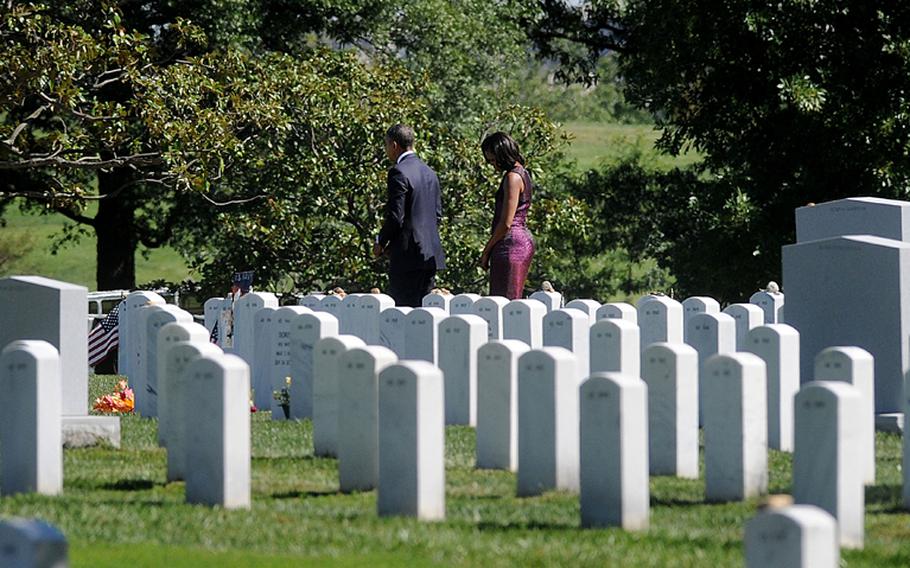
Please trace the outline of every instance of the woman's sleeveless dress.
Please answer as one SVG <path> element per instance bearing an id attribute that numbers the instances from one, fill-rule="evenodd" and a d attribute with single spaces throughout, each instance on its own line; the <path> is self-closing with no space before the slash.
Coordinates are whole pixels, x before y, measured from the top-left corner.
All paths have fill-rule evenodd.
<path id="1" fill-rule="evenodd" d="M 523 298 L 523 290 L 535 249 L 533 238 L 526 224 L 531 201 L 532 184 L 528 171 L 519 165 L 509 171 L 519 174 L 524 183 L 511 228 L 504 238 L 495 244 L 491 251 L 489 259 L 490 267 L 490 295 L 501 296 L 511 300 Z M 506 202 L 506 186 L 508 173 L 504 176 L 495 197 L 495 211 L 492 226 L 494 231 L 501 218 Z"/>

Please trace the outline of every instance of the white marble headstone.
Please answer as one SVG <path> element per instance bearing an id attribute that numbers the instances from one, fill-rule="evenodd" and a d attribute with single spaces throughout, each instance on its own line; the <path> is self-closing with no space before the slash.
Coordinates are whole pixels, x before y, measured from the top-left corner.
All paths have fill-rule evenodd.
<path id="1" fill-rule="evenodd" d="M 59 494 L 63 488 L 63 463 L 61 411 L 62 405 L 60 356 L 56 348 L 45 340 L 21 340 L 8 343 L 0 353 L 0 404 L 4 410 L 0 414 L 0 446 L 3 458 L 0 464 L 0 494 L 5 496 L 20 493 Z"/>
<path id="2" fill-rule="evenodd" d="M 698 354 L 691 346 L 684 344 L 654 343 L 642 353 L 642 378 L 648 385 L 650 471 L 652 475 L 670 475 L 684 478 L 697 479 L 699 475 L 698 402 Z"/>
<path id="3" fill-rule="evenodd" d="M 444 395 L 443 376 L 439 369 L 424 361 L 402 361 L 386 368 L 380 373 L 379 388 L 379 480 L 377 488 L 377 507 L 379 516 L 399 515 L 416 517 L 423 520 L 442 520 L 445 516 L 445 456 Z"/>
<path id="4" fill-rule="evenodd" d="M 192 315 L 174 305 L 150 305 L 139 310 L 137 318 L 144 324 L 140 332 L 140 343 L 141 349 L 136 376 L 131 385 L 134 391 L 135 403 L 135 412 L 144 417 L 158 417 L 158 391 L 159 375 L 158 371 L 159 353 L 158 345 L 159 333 L 162 327 L 173 322 L 186 323 L 193 323 Z"/>
<path id="5" fill-rule="evenodd" d="M 139 354 L 139 343 L 141 336 L 138 325 L 139 321 L 138 311 L 148 305 L 166 305 L 165 300 L 159 294 L 149 291 L 136 291 L 131 293 L 123 300 L 118 316 L 118 334 L 119 338 L 118 355 L 118 373 L 127 377 L 131 383 L 135 381 Z M 209 317 L 209 302 L 213 300 L 220 300 L 216 303 L 212 302 L 211 306 L 217 306 L 217 311 L 213 313 L 214 321 L 218 320 L 224 300 L 214 298 L 206 302 L 206 318 Z"/>
<path id="6" fill-rule="evenodd" d="M 509 339 L 520 340 L 532 348 L 540 348 L 543 344 L 543 319 L 547 313 L 546 307 L 540 302 L 528 299 L 510 301 L 503 309 L 503 339 Z"/>
<path id="7" fill-rule="evenodd" d="M 405 338 L 404 359 L 426 361 L 436 365 L 438 361 L 438 325 L 449 315 L 440 308 L 434 307 L 413 309 L 405 317 Z"/>
<path id="8" fill-rule="evenodd" d="M 488 325 L 488 340 L 498 340 L 503 339 L 503 311 L 505 307 L 509 302 L 506 298 L 499 296 L 486 296 L 474 302 L 473 306 L 474 314 L 484 319 Z"/>
<path id="9" fill-rule="evenodd" d="M 793 402 L 800 385 L 799 333 L 787 324 L 769 324 L 756 327 L 750 331 L 741 350 L 755 354 L 765 361 L 767 372 L 768 426 L 768 442 L 771 449 L 789 452 L 793 449 Z"/>
<path id="10" fill-rule="evenodd" d="M 407 316 L 413 309 L 409 307 L 394 307 L 383 310 L 380 316 L 380 344 L 390 349 L 401 359 L 405 356 L 405 336 Z"/>
<path id="11" fill-rule="evenodd" d="M 722 312 L 734 318 L 736 334 L 735 341 L 735 351 L 742 351 L 745 344 L 746 337 L 750 330 L 764 324 L 764 313 L 761 308 L 749 303 L 738 303 L 727 306 Z"/>
<path id="12" fill-rule="evenodd" d="M 339 483 L 341 492 L 366 491 L 376 488 L 378 479 L 378 455 L 379 447 L 378 424 L 378 393 L 379 375 L 384 369 L 399 359 L 390 349 L 380 346 L 353 347 L 342 355 L 339 362 L 340 367 L 338 391 L 338 437 L 337 444 Z"/>
<path id="13" fill-rule="evenodd" d="M 298 299 L 298 305 L 306 307 L 314 311 L 318 311 L 322 301 L 326 296 L 325 294 L 317 293 L 312 293 Z"/>
<path id="14" fill-rule="evenodd" d="M 640 341 L 640 332 L 637 324 L 621 319 L 605 319 L 595 323 L 590 329 L 590 373 L 601 372 L 614 372 L 628 375 L 640 379 L 640 362 L 641 358 Z"/>
<path id="15" fill-rule="evenodd" d="M 58 352 L 60 357 L 62 410 L 63 415 L 85 416 L 88 411 L 88 331 L 86 323 L 87 305 L 87 291 L 85 287 L 37 276 L 13 276 L 0 279 L 0 348 L 15 340 L 43 340 L 51 344 Z M 124 330 L 121 323 L 120 334 Z"/>
<path id="16" fill-rule="evenodd" d="M 292 355 L 291 332 L 293 324 L 300 315 L 314 313 L 305 306 L 285 306 L 276 310 L 273 315 L 273 344 L 268 363 L 270 367 L 269 375 L 270 379 L 270 389 L 273 394 L 283 388 L 288 388 L 288 376 L 293 384 L 292 369 Z M 284 419 L 284 412 L 279 401 L 273 396 L 270 401 L 271 419 L 280 420 Z"/>
<path id="17" fill-rule="evenodd" d="M 256 312 L 253 326 L 254 334 L 254 344 L 253 361 L 251 365 L 251 379 L 254 396 L 254 402 L 258 409 L 265 410 L 271 409 L 272 399 L 272 364 L 274 349 L 276 341 L 275 336 L 276 308 L 265 307 Z"/>
<path id="18" fill-rule="evenodd" d="M 749 302 L 757 306 L 763 310 L 764 324 L 784 323 L 784 313 L 785 295 L 779 292 L 775 293 L 764 291 L 758 291 L 750 297 Z"/>
<path id="19" fill-rule="evenodd" d="M 158 413 L 158 443 L 161 447 L 166 445 L 168 436 L 174 424 L 173 411 L 177 403 L 172 385 L 176 380 L 175 374 L 170 364 L 169 353 L 171 348 L 181 342 L 204 343 L 209 343 L 209 333 L 204 326 L 194 322 L 173 322 L 160 327 L 157 345 L 158 393 L 157 401 Z"/>
<path id="20" fill-rule="evenodd" d="M 264 307 L 279 308 L 278 298 L 274 294 L 267 292 L 249 292 L 238 299 L 234 304 L 233 343 L 233 352 L 244 360 L 248 365 L 252 365 L 254 361 L 255 341 L 255 323 L 257 312 Z"/>
<path id="21" fill-rule="evenodd" d="M 636 324 L 638 323 L 638 313 L 636 307 L 624 302 L 610 302 L 602 305 L 595 313 L 595 320 L 599 321 L 603 319 L 621 319 Z"/>
<path id="22" fill-rule="evenodd" d="M 857 387 L 838 381 L 813 381 L 803 385 L 795 399 L 795 415 L 796 435 L 793 462 L 793 495 L 795 503 L 819 506 L 837 519 L 841 547 L 862 548 L 864 539 L 864 518 L 865 494 L 862 468 L 856 466 L 864 452 L 865 441 L 854 425 L 861 420 L 863 398 Z"/>
<path id="23" fill-rule="evenodd" d="M 67 541 L 62 532 L 55 527 L 39 519 L 6 518 L 0 521 L 0 566 L 12 568 L 65 568 L 69 567 Z"/>
<path id="24" fill-rule="evenodd" d="M 597 310 L 602 307 L 601 303 L 592 299 L 576 299 L 567 303 L 565 307 L 577 309 L 587 314 L 589 318 L 589 325 L 593 325 L 597 321 L 596 314 Z"/>
<path id="25" fill-rule="evenodd" d="M 341 314 L 342 298 L 337 295 L 332 294 L 324 296 L 320 302 L 320 304 L 316 311 L 324 312 L 329 314 L 339 320 L 339 326 L 341 321 Z"/>
<path id="26" fill-rule="evenodd" d="M 705 388 L 703 383 L 704 377 L 704 364 L 707 359 L 716 354 L 731 353 L 736 351 L 736 329 L 735 320 L 729 315 L 717 312 L 698 312 L 688 317 L 687 326 L 686 343 L 692 346 L 699 354 L 700 375 L 699 394 L 699 420 L 700 424 L 704 423 Z"/>
<path id="27" fill-rule="evenodd" d="M 453 296 L 445 294 L 430 293 L 422 298 L 422 307 L 426 308 L 429 307 L 438 308 L 445 311 L 448 316 L 450 307 L 450 303 L 453 298 Z"/>
<path id="28" fill-rule="evenodd" d="M 383 294 L 362 294 L 359 298 L 357 305 L 357 309 L 358 315 L 354 334 L 361 338 L 369 345 L 381 345 L 380 336 L 380 325 L 383 311 L 394 306 L 394 301 L 390 296 Z"/>
<path id="29" fill-rule="evenodd" d="M 745 559 L 747 568 L 838 568 L 840 559 L 836 522 L 832 516 L 822 509 L 809 505 L 790 505 L 792 506 L 761 511 L 746 524 L 745 537 Z"/>
<path id="30" fill-rule="evenodd" d="M 477 315 L 466 314 L 450 316 L 442 320 L 438 325 L 439 345 L 438 366 L 443 373 L 445 387 L 444 391 L 446 424 L 476 425 L 477 407 L 477 351 L 487 340 L 488 327 L 486 322 Z"/>
<path id="31" fill-rule="evenodd" d="M 545 347 L 529 351 L 519 358 L 518 369 L 518 459 L 517 492 L 519 496 L 531 496 L 555 489 L 578 491 L 579 485 L 579 384 L 576 368 L 577 358 L 567 349 L 559 347 Z M 587 316 L 573 309 L 577 313 L 587 321 Z"/>
<path id="32" fill-rule="evenodd" d="M 167 353 L 167 366 L 173 378 L 168 387 L 175 403 L 169 413 L 170 423 L 167 433 L 167 481 L 185 480 L 189 449 L 187 447 L 188 434 L 187 415 L 195 410 L 195 402 L 189 399 L 188 385 L 191 379 L 186 370 L 192 362 L 201 357 L 216 358 L 224 354 L 222 349 L 213 343 L 182 342 L 173 346 Z"/>
<path id="33" fill-rule="evenodd" d="M 529 296 L 529 299 L 536 300 L 544 304 L 548 312 L 562 308 L 562 295 L 558 292 L 548 292 L 540 290 L 533 293 Z"/>
<path id="34" fill-rule="evenodd" d="M 683 315 L 683 334 L 685 343 L 689 343 L 689 336 L 688 332 L 689 326 L 689 321 L 692 316 L 702 313 L 708 313 L 715 314 L 720 313 L 720 307 L 718 302 L 713 298 L 706 296 L 693 296 L 682 301 Z"/>
<path id="35" fill-rule="evenodd" d="M 852 426 L 858 430 L 862 439 L 862 455 L 856 457 L 863 462 L 863 477 L 865 484 L 875 484 L 876 467 L 875 460 L 875 428 L 874 373 L 875 361 L 870 353 L 858 347 L 829 347 L 818 354 L 815 359 L 815 367 L 814 380 L 819 381 L 843 381 L 856 387 L 862 396 L 862 408 L 859 420 Z"/>
<path id="36" fill-rule="evenodd" d="M 640 345 L 643 350 L 653 343 L 661 342 L 672 343 L 683 343 L 683 309 L 681 304 L 677 301 L 665 296 L 659 296 L 648 299 L 638 304 L 638 322 L 640 329 Z"/>
<path id="37" fill-rule="evenodd" d="M 226 301 L 230 303 L 230 299 L 226 299 L 222 297 L 214 297 L 207 299 L 204 303 L 203 313 L 204 319 L 204 325 L 210 333 L 213 329 L 220 316 L 222 310 L 222 306 Z M 164 303 L 163 298 L 160 303 Z M 121 319 L 121 325 L 123 323 Z"/>
<path id="38" fill-rule="evenodd" d="M 451 300 L 449 306 L 450 315 L 460 315 L 473 314 L 473 304 L 483 296 L 471 293 L 465 293 L 454 296 Z"/>
<path id="39" fill-rule="evenodd" d="M 582 527 L 600 527 L 617 526 L 627 530 L 642 530 L 648 528 L 649 510 L 648 419 L 648 397 L 646 384 L 637 377 L 616 373 L 594 373 L 580 387 L 580 489 L 581 521 Z"/>
<path id="40" fill-rule="evenodd" d="M 739 501 L 764 494 L 768 487 L 766 376 L 765 363 L 751 352 L 713 355 L 703 365 L 701 386 L 704 390 L 705 485 L 707 501 Z"/>
<path id="41" fill-rule="evenodd" d="M 315 344 L 313 351 L 313 434 L 314 452 L 315 456 L 330 457 L 337 457 L 339 413 L 339 385 L 343 370 L 339 360 L 350 349 L 367 346 L 361 338 L 351 335 L 342 334 L 337 336 L 324 338 Z"/>
<path id="42" fill-rule="evenodd" d="M 590 318 L 583 312 L 573 308 L 565 308 L 549 312 L 544 319 L 544 346 L 553 347 L 561 347 L 570 351 L 576 359 L 574 367 L 577 387 L 589 374 L 590 356 L 589 352 L 590 330 Z"/>
<path id="43" fill-rule="evenodd" d="M 341 301 L 338 315 L 339 319 L 339 334 L 361 336 L 359 329 L 360 318 L 359 315 L 359 301 L 362 294 L 356 293 L 352 293 L 346 295 Z"/>
<path id="44" fill-rule="evenodd" d="M 290 331 L 291 383 L 289 390 L 289 414 L 291 419 L 313 418 L 314 384 L 314 350 L 317 343 L 322 339 L 339 335 L 339 324 L 337 319 L 328 313 L 320 312 L 313 312 L 298 315 L 292 319 Z"/>
<path id="45" fill-rule="evenodd" d="M 186 469 L 186 502 L 220 506 L 228 509 L 251 508 L 251 463 L 250 412 L 248 394 L 250 389 L 249 366 L 236 355 L 222 355 L 213 357 L 200 357 L 191 362 L 185 372 L 188 376 L 187 395 L 193 403 L 184 417 L 187 435 L 185 450 L 187 454 Z"/>
<path id="46" fill-rule="evenodd" d="M 502 469 L 516 471 L 518 462 L 517 425 L 518 416 L 517 401 L 518 359 L 530 349 L 526 343 L 516 340 L 502 340 L 485 343 L 478 351 L 477 384 L 476 467 L 483 469 Z"/>

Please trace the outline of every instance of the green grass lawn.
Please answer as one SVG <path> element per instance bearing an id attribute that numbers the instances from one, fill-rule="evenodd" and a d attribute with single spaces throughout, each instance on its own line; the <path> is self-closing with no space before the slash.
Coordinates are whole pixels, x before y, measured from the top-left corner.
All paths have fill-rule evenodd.
<path id="1" fill-rule="evenodd" d="M 569 158 L 575 160 L 576 168 L 580 170 L 587 170 L 605 164 L 614 163 L 625 157 L 638 153 L 642 156 L 643 162 L 652 164 L 659 169 L 668 169 L 685 166 L 700 160 L 699 154 L 692 152 L 688 152 L 678 157 L 664 155 L 654 149 L 654 143 L 659 137 L 659 132 L 649 125 L 614 124 L 593 122 L 568 122 L 563 127 L 574 137 L 566 153 Z"/>
<path id="2" fill-rule="evenodd" d="M 59 214 L 42 215 L 22 214 L 14 204 L 3 213 L 8 225 L 0 229 L 0 238 L 8 242 L 22 243 L 27 251 L 24 256 L 0 270 L 0 277 L 16 274 L 21 275 L 39 275 L 85 286 L 90 290 L 96 290 L 96 240 L 93 233 L 82 237 L 78 243 L 68 244 L 55 255 L 51 253 L 53 239 L 68 221 Z M 170 247 L 149 250 L 147 259 L 141 254 L 136 255 L 137 285 L 159 279 L 171 281 L 181 281 L 189 276 L 186 265 L 181 256 Z M 89 209 L 87 216 L 94 216 L 94 210 Z"/>
<path id="3" fill-rule="evenodd" d="M 651 529 L 639 534 L 616 529 L 580 530 L 579 507 L 576 495 L 556 492 L 533 498 L 515 498 L 515 475 L 506 472 L 474 470 L 474 431 L 466 427 L 447 427 L 446 440 L 447 519 L 443 522 L 419 522 L 409 518 L 377 518 L 375 492 L 339 494 L 336 461 L 314 457 L 310 423 L 293 421 L 271 422 L 266 414 L 253 415 L 252 444 L 252 510 L 234 511 L 184 504 L 184 483 L 166 483 L 165 451 L 155 445 L 156 421 L 128 415 L 122 419 L 122 449 L 66 450 L 64 495 L 55 498 L 31 495 L 0 498 L 0 514 L 39 517 L 61 527 L 69 540 L 74 567 L 204 566 L 584 566 L 742 566 L 743 524 L 755 514 L 756 502 L 709 504 L 703 503 L 704 482 L 664 478 L 651 479 Z M 847 566 L 910 566 L 910 514 L 900 508 L 900 437 L 878 433 L 878 485 L 867 489 L 866 550 L 842 552 Z M 770 457 L 770 491 L 788 492 L 790 481 L 790 456 L 772 450 Z M 92 377 L 93 396 L 112 388 L 115 377 Z"/>

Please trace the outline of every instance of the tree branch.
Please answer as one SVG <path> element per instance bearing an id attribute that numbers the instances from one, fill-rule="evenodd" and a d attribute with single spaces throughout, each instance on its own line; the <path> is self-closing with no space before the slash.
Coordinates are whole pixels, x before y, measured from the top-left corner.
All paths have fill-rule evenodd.
<path id="1" fill-rule="evenodd" d="M 150 152 L 116 157 L 108 159 L 102 159 L 97 156 L 88 156 L 74 160 L 65 159 L 57 156 L 43 157 L 38 157 L 15 161 L 0 161 L 0 170 L 17 170 L 47 167 L 64 167 L 90 170 L 129 166 L 141 166 L 158 165 L 163 163 L 160 152 Z"/>

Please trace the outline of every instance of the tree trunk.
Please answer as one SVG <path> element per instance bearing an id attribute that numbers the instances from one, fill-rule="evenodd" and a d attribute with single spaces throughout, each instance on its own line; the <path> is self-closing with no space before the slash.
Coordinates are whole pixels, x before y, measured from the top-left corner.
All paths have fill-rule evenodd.
<path id="1" fill-rule="evenodd" d="M 134 289 L 136 285 L 135 257 L 138 241 L 136 233 L 134 208 L 126 197 L 126 191 L 107 199 L 100 200 L 98 213 L 95 217 L 95 230 L 97 241 L 96 255 L 97 259 L 96 279 L 98 290 Z M 123 169 L 116 169 L 110 172 L 102 172 L 98 173 L 99 194 L 108 195 L 116 192 L 130 180 L 130 172 Z"/>

